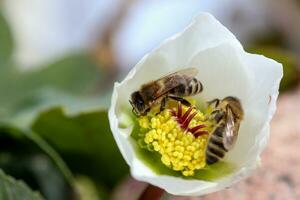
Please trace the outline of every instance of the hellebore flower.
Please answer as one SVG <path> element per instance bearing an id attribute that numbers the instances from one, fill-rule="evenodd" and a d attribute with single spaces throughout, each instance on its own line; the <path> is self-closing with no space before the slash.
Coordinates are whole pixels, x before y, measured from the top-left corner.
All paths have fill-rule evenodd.
<path id="1" fill-rule="evenodd" d="M 148 54 L 136 65 L 122 82 L 115 84 L 109 115 L 110 124 L 114 137 L 123 156 L 130 167 L 132 176 L 138 180 L 144 181 L 164 189 L 169 193 L 177 195 L 201 195 L 223 189 L 250 175 L 260 162 L 260 154 L 265 147 L 269 137 L 269 123 L 276 109 L 276 102 L 279 84 L 282 77 L 282 66 L 275 61 L 260 55 L 250 54 L 246 52 L 233 34 L 209 14 L 203 13 L 196 17 L 192 23 L 182 32 L 168 39 L 157 48 Z M 139 90 L 142 85 L 151 81 L 156 80 L 172 72 L 192 67 L 198 70 L 196 77 L 203 84 L 203 91 L 197 95 L 186 98 L 192 106 L 186 106 L 173 100 L 168 101 L 166 108 L 160 113 L 156 113 L 158 108 L 153 107 L 145 116 L 136 116 L 131 112 L 132 108 L 129 100 L 132 93 Z M 215 99 L 221 99 L 232 96 L 240 100 L 244 112 L 244 116 L 241 122 L 235 146 L 220 161 L 210 165 L 205 161 L 205 149 L 211 132 L 216 125 L 214 121 L 209 119 L 213 109 L 206 103 Z"/>

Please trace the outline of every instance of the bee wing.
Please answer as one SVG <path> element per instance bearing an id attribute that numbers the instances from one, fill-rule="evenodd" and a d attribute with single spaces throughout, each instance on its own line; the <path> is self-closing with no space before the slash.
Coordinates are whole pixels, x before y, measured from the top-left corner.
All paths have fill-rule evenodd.
<path id="1" fill-rule="evenodd" d="M 223 133 L 223 141 L 224 147 L 228 150 L 230 150 L 234 145 L 237 139 L 239 128 L 239 124 L 235 123 L 234 120 L 234 116 L 230 108 L 228 106 L 226 110 L 226 115 L 225 130 Z"/>
<path id="2" fill-rule="evenodd" d="M 184 81 L 183 77 L 190 78 L 194 77 L 198 74 L 198 70 L 195 68 L 186 68 L 169 74 L 162 77 L 155 81 L 153 82 L 163 86 L 153 95 L 156 97 L 156 98 L 168 92 L 174 88 L 178 86 L 183 83 L 184 83 Z"/>
<path id="3" fill-rule="evenodd" d="M 157 80 L 164 79 L 167 77 L 171 77 L 175 75 L 181 75 L 189 77 L 194 77 L 198 74 L 198 70 L 195 68 L 187 68 L 177 71 L 174 72 L 164 76 L 161 78 Z"/>

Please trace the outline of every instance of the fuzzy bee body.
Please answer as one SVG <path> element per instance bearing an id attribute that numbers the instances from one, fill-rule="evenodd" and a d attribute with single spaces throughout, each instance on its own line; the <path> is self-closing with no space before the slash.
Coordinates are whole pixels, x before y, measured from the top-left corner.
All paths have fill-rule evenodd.
<path id="1" fill-rule="evenodd" d="M 187 78 L 183 80 L 182 79 L 182 83 L 170 91 L 169 94 L 182 97 L 187 96 L 192 96 L 197 94 L 201 92 L 203 89 L 201 82 L 195 78 Z"/>
<path id="2" fill-rule="evenodd" d="M 212 113 L 217 124 L 210 135 L 207 146 L 206 151 L 206 163 L 209 165 L 213 164 L 224 158 L 225 154 L 233 148 L 237 139 L 239 130 L 240 124 L 243 118 L 243 110 L 240 102 L 237 98 L 233 97 L 227 97 L 220 101 L 218 99 L 211 101 L 216 103 L 215 109 Z"/>
<path id="3" fill-rule="evenodd" d="M 223 124 L 219 124 L 217 128 L 215 128 L 215 129 L 211 136 L 210 136 L 206 151 L 206 163 L 210 165 L 218 161 L 223 158 L 228 150 L 224 147 L 223 142 L 223 133 L 225 130 L 225 123 L 221 123 Z"/>
<path id="4" fill-rule="evenodd" d="M 201 82 L 196 79 L 195 77 L 198 73 L 197 69 L 193 68 L 188 68 L 181 70 L 162 77 L 154 81 L 152 81 L 141 86 L 139 90 L 132 93 L 129 101 L 133 108 L 133 112 L 137 115 L 146 115 L 155 104 L 161 104 L 161 111 L 165 105 L 168 98 L 170 98 L 181 102 L 186 105 L 189 105 L 189 102 L 182 98 L 183 97 L 195 95 L 201 92 L 203 89 Z"/>

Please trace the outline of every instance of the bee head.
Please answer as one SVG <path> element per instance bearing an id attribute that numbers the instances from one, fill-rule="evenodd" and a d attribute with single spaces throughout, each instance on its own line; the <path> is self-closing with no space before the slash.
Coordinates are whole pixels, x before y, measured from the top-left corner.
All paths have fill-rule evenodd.
<path id="1" fill-rule="evenodd" d="M 131 101 L 130 99 L 129 101 L 133 108 L 132 110 L 134 114 L 138 116 L 145 115 L 149 110 L 149 109 L 146 105 L 142 97 L 138 91 L 137 91 L 133 93 L 132 93 L 131 97 Z"/>

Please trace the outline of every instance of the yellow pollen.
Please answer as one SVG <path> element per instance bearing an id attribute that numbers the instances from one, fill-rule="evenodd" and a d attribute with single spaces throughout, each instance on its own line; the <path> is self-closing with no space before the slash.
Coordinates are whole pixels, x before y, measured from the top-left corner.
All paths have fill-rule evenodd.
<path id="1" fill-rule="evenodd" d="M 203 125 L 203 129 L 201 126 L 201 132 L 205 131 L 208 133 L 210 130 L 210 122 L 206 121 L 204 114 L 194 107 L 190 113 L 195 113 L 195 115 L 188 124 L 188 127 L 183 127 L 179 120 L 171 112 L 170 107 L 155 115 L 150 115 L 139 117 L 138 120 L 141 132 L 143 132 L 143 140 L 146 144 L 148 148 L 161 155 L 161 162 L 170 169 L 181 172 L 182 176 L 193 176 L 196 170 L 202 169 L 206 166 L 205 157 L 205 151 L 208 138 L 208 134 L 202 134 L 198 135 L 191 131 L 193 127 Z M 183 116 L 188 111 L 189 107 L 181 105 L 181 112 Z M 179 107 L 173 106 L 172 108 L 174 112 L 178 112 Z"/>

